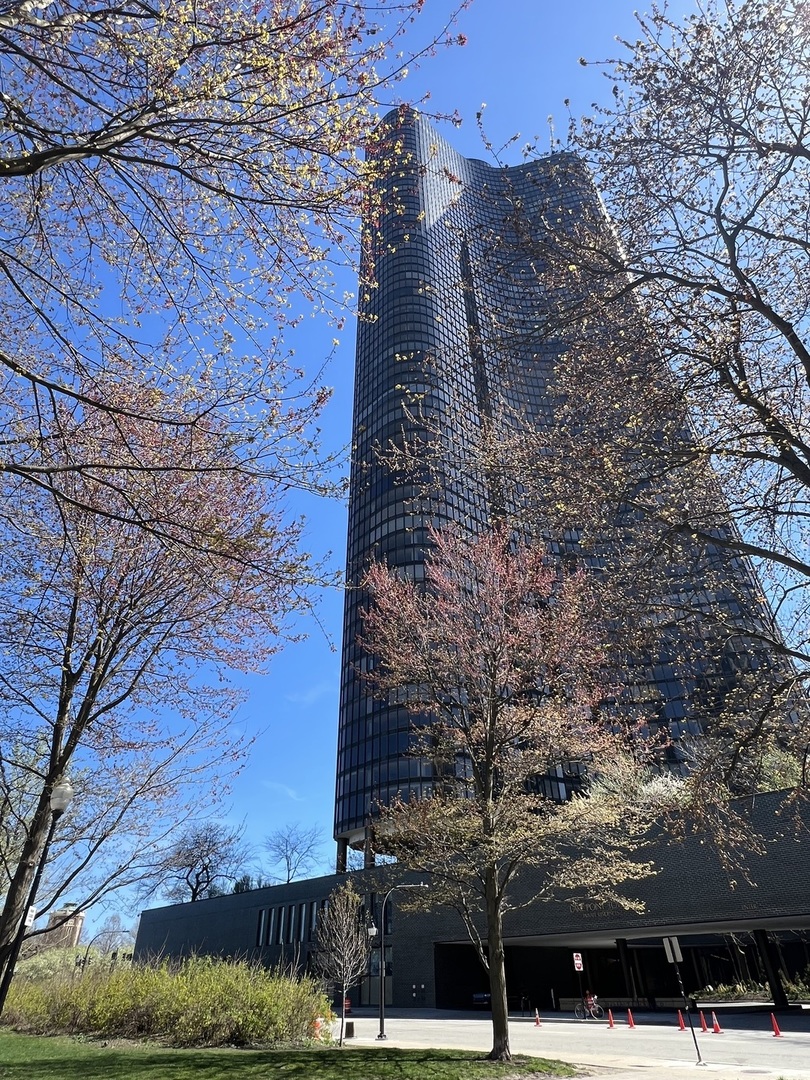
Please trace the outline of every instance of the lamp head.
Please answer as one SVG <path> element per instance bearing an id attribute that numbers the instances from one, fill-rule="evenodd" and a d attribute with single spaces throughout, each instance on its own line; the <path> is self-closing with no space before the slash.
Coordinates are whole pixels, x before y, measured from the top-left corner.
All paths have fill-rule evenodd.
<path id="1" fill-rule="evenodd" d="M 62 814 L 69 806 L 74 796 L 74 790 L 68 778 L 62 778 L 53 788 L 50 798 L 50 804 L 51 812 L 56 815 Z"/>

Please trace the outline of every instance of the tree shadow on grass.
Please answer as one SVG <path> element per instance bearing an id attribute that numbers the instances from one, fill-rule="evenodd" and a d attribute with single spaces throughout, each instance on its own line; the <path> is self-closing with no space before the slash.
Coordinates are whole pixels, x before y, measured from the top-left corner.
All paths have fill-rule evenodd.
<path id="1" fill-rule="evenodd" d="M 25 1061 L 0 1066 L 0 1080 L 276 1080 L 415 1080 L 466 1080 L 477 1075 L 487 1078 L 525 1073 L 518 1063 L 499 1068 L 476 1053 L 453 1050 L 401 1050 L 394 1048 L 359 1048 L 308 1050 L 166 1050 L 137 1047 L 126 1049 L 83 1048 L 80 1056 L 73 1057 L 69 1051 L 63 1055 L 53 1046 Z M 534 1062 L 525 1075 L 538 1075 L 541 1062 Z"/>

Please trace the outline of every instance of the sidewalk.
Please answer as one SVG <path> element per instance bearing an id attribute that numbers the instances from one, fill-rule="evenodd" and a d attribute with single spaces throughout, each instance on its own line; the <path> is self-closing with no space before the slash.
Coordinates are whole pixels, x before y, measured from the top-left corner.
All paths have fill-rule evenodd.
<path id="1" fill-rule="evenodd" d="M 671 1019 L 660 1014 L 638 1014 L 635 1030 L 619 1019 L 614 1030 L 595 1022 L 579 1022 L 559 1014 L 542 1019 L 539 1029 L 529 1017 L 510 1018 L 510 1042 L 513 1053 L 558 1059 L 582 1068 L 582 1074 L 603 1080 L 683 1080 L 705 1077 L 715 1080 L 810 1080 L 810 1022 L 801 1017 L 779 1040 L 772 1035 L 768 1014 L 740 1019 L 735 1030 L 733 1018 L 723 1018 L 723 1034 L 698 1034 L 698 1046 L 706 1065 L 698 1066 L 692 1037 L 688 1031 L 681 1033 Z M 488 1014 L 426 1012 L 414 1013 L 393 1010 L 385 1017 L 386 1045 L 398 1047 L 463 1049 L 487 1052 L 491 1046 L 491 1021 Z M 348 1045 L 378 1045 L 379 1019 L 369 1010 L 362 1010 L 349 1018 L 354 1022 L 355 1036 Z"/>

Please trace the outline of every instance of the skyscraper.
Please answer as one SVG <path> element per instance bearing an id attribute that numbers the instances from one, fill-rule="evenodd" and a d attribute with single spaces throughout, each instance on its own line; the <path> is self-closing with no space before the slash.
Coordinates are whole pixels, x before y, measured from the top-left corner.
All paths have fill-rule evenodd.
<path id="1" fill-rule="evenodd" d="M 780 683 L 787 666 L 766 645 L 773 623 L 751 568 L 722 542 L 735 536 L 716 480 L 684 469 L 668 478 L 671 455 L 654 453 L 659 435 L 689 453 L 691 436 L 676 383 L 659 369 L 643 318 L 631 305 L 593 302 L 589 282 L 547 251 L 579 227 L 611 228 L 587 172 L 576 158 L 564 153 L 505 170 L 459 157 L 419 116 L 405 109 L 388 115 L 381 126 L 381 160 L 397 162 L 384 171 L 365 229 L 362 313 L 358 338 L 335 830 L 341 871 L 349 843 L 373 856 L 375 810 L 397 794 L 430 793 L 436 765 L 416 753 L 414 725 L 432 718 L 412 716 L 397 698 L 377 702 L 361 681 L 369 662 L 357 642 L 367 599 L 357 587 L 371 558 L 383 558 L 413 580 L 422 581 L 430 527 L 451 523 L 472 536 L 505 519 L 516 542 L 541 543 L 563 573 L 570 562 L 613 584 L 628 608 L 605 621 L 622 675 L 603 710 L 611 723 L 629 718 L 654 745 L 656 764 L 676 770 L 703 766 L 699 748 L 718 742 L 703 735 L 750 721 L 753 690 Z M 753 850 L 746 875 L 733 882 L 702 834 L 675 845 L 660 837 L 644 854 L 661 869 L 633 889 L 644 910 L 625 910 L 594 894 L 582 905 L 544 902 L 546 869 L 529 866 L 516 885 L 517 902 L 504 918 L 507 987 L 515 1000 L 572 1011 L 581 994 L 570 953 L 583 955 L 588 983 L 605 1001 L 671 1008 L 680 1001 L 673 969 L 665 958 L 660 935 L 679 935 L 692 981 L 687 990 L 750 978 L 767 980 L 774 1000 L 787 1006 L 781 972 L 797 979 L 806 964 L 810 903 L 802 882 L 810 866 L 806 830 L 785 836 L 785 793 L 776 792 L 730 806 L 768 854 Z M 135 949 L 138 959 L 212 953 L 286 966 L 310 950 L 317 911 L 344 877 L 339 874 L 144 912 Z M 379 986 L 396 1007 L 466 1009 L 486 999 L 486 974 L 455 913 L 442 907 L 417 914 L 399 910 L 386 931 L 383 977 L 366 980 L 351 996 L 364 1007 L 377 1003 Z M 677 524 L 684 496 L 706 499 L 713 509 L 709 540 L 663 535 L 649 509 L 659 505 Z M 575 338 L 578 371 L 609 390 L 589 413 L 561 378 Z M 618 449 L 606 459 L 623 474 L 615 491 L 595 469 L 595 506 L 585 505 L 588 465 L 613 435 Z M 576 770 L 564 768 L 532 780 L 532 791 L 560 800 L 577 784 Z M 378 912 L 385 888 L 402 878 L 369 872 L 354 879 Z M 647 443 L 635 446 L 636 394 L 651 417 Z M 567 320 L 588 311 L 586 340 L 567 335 Z M 668 394 L 639 394 L 639 381 L 659 378 Z M 508 456 L 513 433 L 515 449 L 529 441 L 533 456 L 517 462 Z M 553 490 L 560 477 L 565 506 L 559 515 Z M 538 231 L 547 246 L 532 246 Z"/>
<path id="2" fill-rule="evenodd" d="M 405 108 L 391 112 L 381 124 L 381 145 L 396 152 L 378 187 L 375 211 L 365 223 L 365 271 L 357 347 L 353 440 L 337 772 L 335 830 L 341 866 L 348 847 L 364 844 L 377 803 L 386 804 L 399 792 L 419 794 L 434 779 L 432 762 L 414 752 L 413 718 L 400 703 L 372 700 L 361 679 L 368 660 L 357 642 L 365 599 L 357 586 L 371 557 L 383 559 L 417 581 L 423 578 L 428 529 L 455 521 L 474 535 L 501 515 L 520 518 L 514 490 L 505 489 L 496 471 L 481 465 L 474 448 L 510 414 L 542 431 L 556 407 L 551 387 L 562 342 L 539 328 L 538 313 L 556 302 L 541 265 L 520 248 L 517 223 L 543 214 L 564 230 L 581 218 L 603 213 L 587 171 L 576 157 L 561 152 L 508 170 L 461 156 L 417 113 Z M 663 598 L 691 615 L 674 621 L 655 648 L 626 658 L 622 699 L 614 708 L 642 708 L 650 729 L 662 731 L 671 767 L 679 767 L 681 741 L 700 734 L 723 709 L 741 674 L 766 661 L 745 636 L 772 623 L 753 574 L 745 561 L 705 547 L 666 567 L 659 589 Z M 553 554 L 577 553 L 577 535 L 550 531 L 544 538 Z M 721 612 L 726 629 L 720 639 L 703 625 L 710 610 Z M 447 451 L 420 465 L 422 449 L 438 440 Z M 567 781 L 562 776 L 545 778 L 551 792 L 565 798 Z M 615 553 L 622 545 L 621 528 L 603 541 Z M 497 342 L 496 326 L 508 327 L 509 348 Z M 601 553 L 592 551 L 584 560 L 597 567 Z M 392 449 L 411 465 L 398 468 Z M 704 579 L 712 568 L 712 588 Z"/>

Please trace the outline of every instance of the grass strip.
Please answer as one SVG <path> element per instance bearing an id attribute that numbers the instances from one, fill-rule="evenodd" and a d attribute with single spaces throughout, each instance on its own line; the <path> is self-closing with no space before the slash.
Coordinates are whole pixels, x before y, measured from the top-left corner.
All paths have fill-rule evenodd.
<path id="1" fill-rule="evenodd" d="M 321 1048 L 297 1050 L 174 1049 L 143 1043 L 111 1045 L 79 1038 L 28 1036 L 0 1030 L 0 1080 L 196 1080 L 508 1080 L 537 1077 L 574 1077 L 577 1071 L 563 1062 L 517 1056 L 508 1064 L 489 1063 L 479 1053 L 459 1050 L 378 1048 Z"/>

